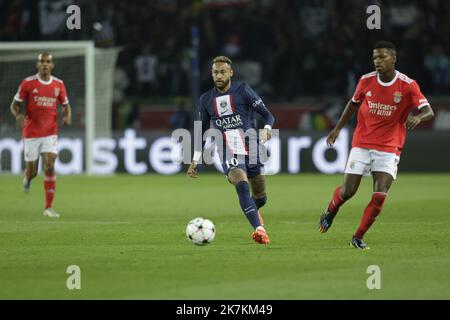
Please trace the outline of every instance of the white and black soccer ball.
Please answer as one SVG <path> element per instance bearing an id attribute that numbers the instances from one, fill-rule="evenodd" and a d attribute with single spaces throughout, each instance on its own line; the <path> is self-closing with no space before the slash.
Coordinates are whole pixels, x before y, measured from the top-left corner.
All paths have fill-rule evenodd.
<path id="1" fill-rule="evenodd" d="M 189 222 L 186 228 L 186 235 L 189 240 L 193 243 L 197 245 L 205 245 L 212 242 L 215 238 L 216 230 L 214 224 L 210 220 L 203 218 L 199 217 L 194 219 Z"/>

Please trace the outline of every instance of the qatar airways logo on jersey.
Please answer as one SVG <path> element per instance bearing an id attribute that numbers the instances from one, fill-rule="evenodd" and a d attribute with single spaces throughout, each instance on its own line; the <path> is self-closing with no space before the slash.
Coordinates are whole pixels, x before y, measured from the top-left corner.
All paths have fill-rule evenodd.
<path id="1" fill-rule="evenodd" d="M 215 121 L 216 126 L 217 126 L 223 129 L 230 129 L 239 127 L 243 125 L 243 123 L 240 115 L 234 115 L 232 116 L 231 116 L 220 118 L 216 120 Z"/>
<path id="2" fill-rule="evenodd" d="M 34 99 L 35 104 L 38 106 L 48 107 L 52 107 L 56 101 L 56 98 L 50 97 L 39 96 L 35 96 Z"/>
<path id="3" fill-rule="evenodd" d="M 372 114 L 380 116 L 391 116 L 393 112 L 397 109 L 397 106 L 392 105 L 382 104 L 378 102 L 374 102 L 368 101 L 369 112 Z"/>

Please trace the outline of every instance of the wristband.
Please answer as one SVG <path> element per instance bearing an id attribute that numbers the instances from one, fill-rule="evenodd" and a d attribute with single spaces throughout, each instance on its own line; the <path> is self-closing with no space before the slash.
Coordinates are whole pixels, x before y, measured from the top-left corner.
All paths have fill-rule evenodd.
<path id="1" fill-rule="evenodd" d="M 194 151 L 193 160 L 193 161 L 198 162 L 200 160 L 202 153 L 201 151 Z"/>

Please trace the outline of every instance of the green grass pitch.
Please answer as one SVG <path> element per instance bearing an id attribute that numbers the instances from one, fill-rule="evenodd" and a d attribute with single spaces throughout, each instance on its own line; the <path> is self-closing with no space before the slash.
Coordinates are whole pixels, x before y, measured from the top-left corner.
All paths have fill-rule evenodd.
<path id="1" fill-rule="evenodd" d="M 356 196 L 344 205 L 328 233 L 322 234 L 317 231 L 319 217 L 329 200 L 336 185 L 342 181 L 342 175 L 331 176 L 314 174 L 268 176 L 266 181 L 269 200 L 262 212 L 272 243 L 268 246 L 258 245 L 251 240 L 251 228 L 240 209 L 234 189 L 221 174 L 201 174 L 198 179 L 188 179 L 184 175 L 168 176 L 149 175 L 145 176 L 88 177 L 58 176 L 55 209 L 61 213 L 61 218 L 53 220 L 42 216 L 44 196 L 42 175 L 33 181 L 31 193 L 25 196 L 21 191 L 21 177 L 0 175 L 0 299 L 450 299 L 450 174 L 412 174 L 400 173 L 390 192 L 382 213 L 365 238 L 371 249 L 365 252 L 350 248 L 348 243 L 371 196 L 371 178 L 365 178 Z M 216 239 L 212 244 L 201 247 L 192 244 L 184 237 L 187 221 L 198 216 L 208 217 L 216 224 Z M 78 265 L 81 270 L 81 290 L 67 290 L 68 265 Z M 366 283 L 369 275 L 366 268 L 375 264 L 381 269 L 381 289 L 368 290 Z"/>

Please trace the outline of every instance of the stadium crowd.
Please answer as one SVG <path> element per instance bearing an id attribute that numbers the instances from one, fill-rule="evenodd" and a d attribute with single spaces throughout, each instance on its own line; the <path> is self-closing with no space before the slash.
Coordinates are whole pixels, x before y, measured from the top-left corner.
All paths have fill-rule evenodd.
<path id="1" fill-rule="evenodd" d="M 354 0 L 336 1 L 314 0 L 288 0 L 284 1 L 266 0 L 197 0 L 187 1 L 165 0 L 110 1 L 104 0 L 39 0 L 0 0 L 0 41 L 95 39 L 99 47 L 119 46 L 123 48 L 118 60 L 119 73 L 126 79 L 125 95 L 144 95 L 181 96 L 189 94 L 191 43 L 191 26 L 198 26 L 200 30 L 200 51 L 202 90 L 210 86 L 209 64 L 212 57 L 221 54 L 229 56 L 234 62 L 238 77 L 243 78 L 270 100 L 291 101 L 297 96 L 339 95 L 349 97 L 359 75 L 371 70 L 371 47 L 377 40 L 386 39 L 396 43 L 398 48 L 398 68 L 419 81 L 425 92 L 436 95 L 448 94 L 450 87 L 450 25 L 447 20 L 450 15 L 450 2 L 443 0 L 420 1 L 416 0 L 366 1 Z M 67 15 L 65 10 L 71 3 L 81 7 L 82 30 L 68 30 L 65 26 Z M 375 3 L 381 7 L 381 30 L 368 30 L 366 7 Z"/>
<path id="2" fill-rule="evenodd" d="M 140 101 L 169 97 L 188 97 L 190 88 L 192 47 L 191 28 L 197 26 L 200 32 L 199 48 L 202 92 L 211 86 L 209 65 L 212 58 L 220 54 L 229 56 L 233 61 L 236 79 L 245 80 L 263 96 L 266 102 L 294 102 L 300 97 L 313 97 L 320 110 L 308 114 L 299 121 L 299 128 L 325 129 L 338 119 L 343 104 L 352 94 L 359 76 L 372 70 L 371 49 L 374 43 L 382 38 L 397 43 L 398 52 L 397 68 L 417 80 L 425 93 L 437 96 L 448 95 L 450 87 L 450 2 L 443 0 L 420 1 L 416 0 L 365 1 L 357 0 L 336 1 L 324 0 L 185 0 L 138 0 L 134 1 L 82 0 L 0 0 L 0 37 L 1 41 L 72 40 L 95 39 L 97 47 L 121 47 L 116 70 L 113 109 L 113 127 L 140 127 Z M 81 9 L 81 30 L 70 30 L 66 27 L 67 7 L 76 3 Z M 374 4 L 381 8 L 381 30 L 369 30 L 365 24 L 369 16 L 365 9 Z M 186 112 L 176 112 L 167 123 L 171 127 L 187 122 Z M 325 97 L 339 97 L 335 100 Z"/>

